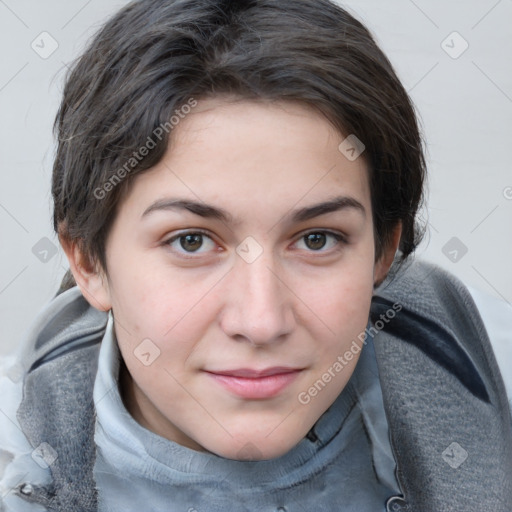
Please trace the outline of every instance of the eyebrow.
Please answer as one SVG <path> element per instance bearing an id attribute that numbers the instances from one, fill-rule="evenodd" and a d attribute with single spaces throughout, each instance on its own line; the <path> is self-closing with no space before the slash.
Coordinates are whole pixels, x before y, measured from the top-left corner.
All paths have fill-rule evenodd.
<path id="1" fill-rule="evenodd" d="M 206 218 L 211 218 L 219 220 L 226 223 L 232 223 L 233 219 L 231 215 L 226 210 L 206 204 L 206 203 L 182 199 L 173 199 L 169 198 L 167 199 L 158 200 L 147 208 L 141 216 L 144 217 L 155 211 L 168 210 L 186 210 L 199 216 Z"/>
<path id="2" fill-rule="evenodd" d="M 201 202 L 184 199 L 165 198 L 157 201 L 149 206 L 143 213 L 141 217 L 144 217 L 156 211 L 177 210 L 186 210 L 194 214 L 202 217 L 215 219 L 227 224 L 234 224 L 233 216 L 224 209 Z M 291 222 L 303 222 L 322 215 L 343 210 L 353 210 L 357 211 L 366 217 L 366 210 L 361 202 L 352 197 L 346 196 L 339 196 L 330 200 L 310 206 L 300 208 L 292 211 L 286 215 L 283 219 L 289 218 Z"/>
<path id="3" fill-rule="evenodd" d="M 344 196 L 340 196 L 331 200 L 310 206 L 301 208 L 292 212 L 291 220 L 295 222 L 302 222 L 316 217 L 322 215 L 343 210 L 354 210 L 360 213 L 366 218 L 366 211 L 362 203 L 352 197 Z"/>

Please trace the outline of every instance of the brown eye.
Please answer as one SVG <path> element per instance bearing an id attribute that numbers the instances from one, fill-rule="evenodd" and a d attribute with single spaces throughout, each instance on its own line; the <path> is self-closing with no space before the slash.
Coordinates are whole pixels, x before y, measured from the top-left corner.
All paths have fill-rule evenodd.
<path id="1" fill-rule="evenodd" d="M 180 242 L 180 246 L 187 252 L 194 252 L 201 248 L 203 241 L 203 235 L 199 234 L 188 234 L 179 238 Z"/>
<path id="2" fill-rule="evenodd" d="M 304 249 L 313 252 L 326 253 L 336 249 L 347 243 L 345 236 L 334 232 L 326 231 L 312 231 L 302 236 L 297 243 L 300 249 Z"/>
<path id="3" fill-rule="evenodd" d="M 197 231 L 191 231 L 189 232 L 185 232 L 179 233 L 166 241 L 164 245 L 169 247 L 178 255 L 195 254 L 200 255 L 204 255 L 209 252 L 215 252 L 216 244 L 208 234 Z"/>
<path id="4" fill-rule="evenodd" d="M 326 245 L 327 237 L 325 233 L 311 233 L 304 236 L 304 240 L 306 244 L 306 246 L 312 250 L 320 250 Z"/>

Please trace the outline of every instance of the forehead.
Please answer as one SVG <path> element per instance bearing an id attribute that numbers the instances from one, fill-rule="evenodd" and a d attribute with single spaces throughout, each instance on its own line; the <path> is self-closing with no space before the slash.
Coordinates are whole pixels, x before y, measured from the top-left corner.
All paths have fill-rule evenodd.
<path id="1" fill-rule="evenodd" d="M 302 206 L 340 195 L 350 195 L 370 209 L 367 165 L 363 157 L 351 160 L 338 148 L 345 137 L 323 115 L 311 107 L 297 102 L 244 100 L 229 98 L 212 98 L 198 101 L 197 105 L 173 127 L 166 153 L 155 167 L 135 177 L 126 199 L 128 203 L 141 203 L 141 207 L 170 195 L 224 205 L 238 213 L 251 213 L 251 208 L 257 206 L 275 211 L 279 205 Z"/>

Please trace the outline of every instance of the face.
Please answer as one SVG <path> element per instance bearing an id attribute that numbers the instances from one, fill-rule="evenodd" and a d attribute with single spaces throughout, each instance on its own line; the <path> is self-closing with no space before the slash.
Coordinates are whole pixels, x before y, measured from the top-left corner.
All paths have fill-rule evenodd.
<path id="1" fill-rule="evenodd" d="M 337 148 L 344 138 L 317 112 L 296 103 L 265 103 L 242 100 L 204 99 L 174 129 L 170 148 L 158 165 L 137 177 L 120 205 L 106 244 L 108 276 L 98 276 L 96 295 L 105 310 L 112 307 L 119 346 L 128 371 L 122 383 L 126 406 L 137 421 L 159 435 L 196 450 L 207 451 L 232 459 L 267 459 L 282 455 L 298 443 L 343 390 L 355 367 L 358 355 L 347 361 L 343 356 L 366 326 L 374 284 L 387 270 L 387 264 L 375 261 L 372 215 L 366 163 L 361 156 L 352 162 Z M 320 378 L 325 384 L 320 391 L 309 391 Z M 344 361 L 341 371 L 332 370 L 341 355 Z"/>

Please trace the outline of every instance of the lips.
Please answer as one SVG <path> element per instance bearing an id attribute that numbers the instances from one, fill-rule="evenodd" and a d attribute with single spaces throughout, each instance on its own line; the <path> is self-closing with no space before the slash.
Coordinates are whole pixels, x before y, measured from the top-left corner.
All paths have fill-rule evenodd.
<path id="1" fill-rule="evenodd" d="M 266 399 L 274 397 L 284 390 L 288 385 L 292 383 L 302 370 L 302 369 L 287 367 L 274 367 L 263 369 L 254 369 L 244 368 L 229 370 L 207 371 L 206 373 L 218 384 L 231 393 L 239 397 L 247 399 Z"/>
<path id="2" fill-rule="evenodd" d="M 300 369 L 288 367 L 271 367 L 273 368 L 261 369 L 261 370 L 242 368 L 243 369 L 211 371 L 208 373 L 210 373 L 235 377 L 254 378 L 259 378 L 267 376 L 277 375 L 281 374 L 290 373 L 294 371 L 298 371 Z"/>

